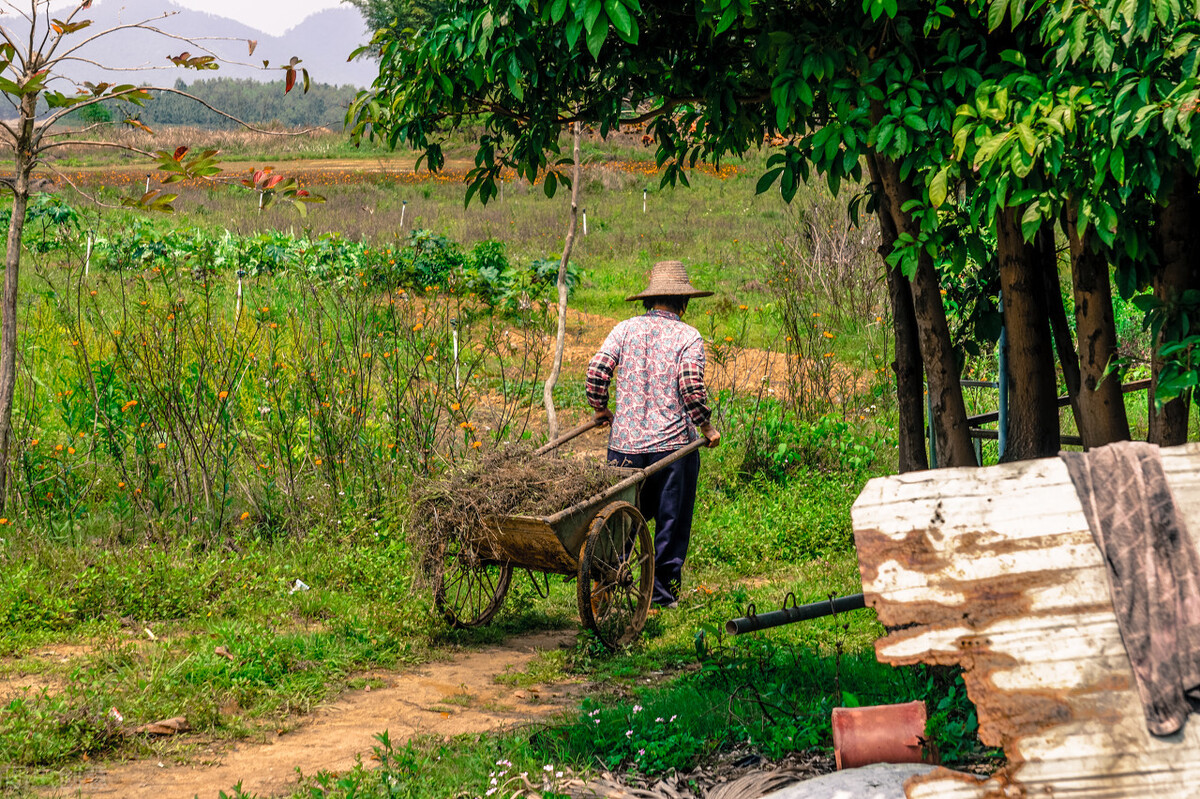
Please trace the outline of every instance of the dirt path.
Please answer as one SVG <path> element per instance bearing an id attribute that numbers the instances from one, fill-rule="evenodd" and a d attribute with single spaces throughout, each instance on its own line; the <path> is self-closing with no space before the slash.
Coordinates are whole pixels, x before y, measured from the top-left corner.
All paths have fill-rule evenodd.
<path id="1" fill-rule="evenodd" d="M 137 761 L 84 774 L 69 784 L 61 786 L 47 796 L 213 798 L 241 781 L 243 790 L 263 797 L 286 795 L 296 788 L 298 770 L 309 776 L 323 770 L 337 772 L 352 769 L 358 757 L 369 760 L 377 733 L 387 730 L 395 744 L 419 734 L 454 735 L 492 730 L 549 717 L 570 705 L 583 689 L 576 684 L 512 688 L 495 682 L 506 670 L 522 670 L 540 652 L 571 644 L 575 631 L 553 631 L 518 637 L 497 646 L 461 655 L 448 662 L 431 664 L 419 670 L 373 674 L 385 682 L 384 687 L 347 693 L 302 720 L 299 728 L 263 743 L 240 743 L 227 750 L 214 750 L 201 756 L 209 763 L 182 765 L 162 761 Z"/>

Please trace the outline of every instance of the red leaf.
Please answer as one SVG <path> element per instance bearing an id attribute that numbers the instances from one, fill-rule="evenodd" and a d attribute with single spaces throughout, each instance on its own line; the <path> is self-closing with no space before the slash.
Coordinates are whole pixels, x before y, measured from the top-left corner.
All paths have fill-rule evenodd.
<path id="1" fill-rule="evenodd" d="M 176 162 L 180 162 L 189 150 L 188 146 L 181 146 L 176 149 L 173 157 Z"/>
<path id="2" fill-rule="evenodd" d="M 257 40 L 247 40 L 249 47 L 249 56 L 253 56 L 258 44 Z"/>
<path id="3" fill-rule="evenodd" d="M 294 87 L 296 82 L 297 76 L 296 70 L 292 68 L 288 68 L 286 72 L 285 94 L 290 92 Z"/>

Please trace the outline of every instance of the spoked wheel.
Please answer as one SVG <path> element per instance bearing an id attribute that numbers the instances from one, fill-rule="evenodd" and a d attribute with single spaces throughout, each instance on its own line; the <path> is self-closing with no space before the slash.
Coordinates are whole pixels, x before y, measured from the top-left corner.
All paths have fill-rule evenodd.
<path id="1" fill-rule="evenodd" d="M 653 589 L 654 569 L 654 553 L 653 542 L 645 521 L 636 507 L 627 502 L 614 502 L 604 507 L 592 521 L 580 558 L 578 588 L 578 600 L 582 622 L 610 649 L 628 644 L 641 633 L 647 617 Z"/>
<path id="2" fill-rule="evenodd" d="M 478 547 L 470 541 L 455 539 L 445 544 L 435 565 L 437 572 L 434 576 L 434 604 L 453 627 L 466 628 L 481 626 L 490 621 L 502 605 L 510 584 L 513 570 L 510 563 L 500 564 L 483 560 L 479 555 Z"/>

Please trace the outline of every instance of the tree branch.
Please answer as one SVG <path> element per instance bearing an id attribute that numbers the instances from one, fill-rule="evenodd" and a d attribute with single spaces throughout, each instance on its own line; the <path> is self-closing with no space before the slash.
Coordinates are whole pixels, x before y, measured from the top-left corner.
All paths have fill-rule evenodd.
<path id="1" fill-rule="evenodd" d="M 48 65 L 56 65 L 67 59 L 74 60 L 78 58 L 74 53 L 91 42 L 119 31 L 139 29 L 154 33 L 164 38 L 181 42 L 199 50 L 224 64 L 242 66 L 262 70 L 266 69 L 256 64 L 228 59 L 201 43 L 208 41 L 235 42 L 244 42 L 248 40 L 235 37 L 191 37 L 166 31 L 150 23 L 157 22 L 175 15 L 181 12 L 164 12 L 163 14 L 137 22 L 121 24 L 97 33 L 72 46 L 56 59 L 47 62 Z M 143 67 L 123 68 L 105 68 L 114 71 L 130 71 L 153 68 L 150 64 Z"/>
<path id="2" fill-rule="evenodd" d="M 52 149 L 70 146 L 83 146 L 102 147 L 122 150 L 135 153 L 149 158 L 153 158 L 155 154 L 151 152 L 143 150 L 132 145 L 115 142 L 84 140 L 67 140 L 52 142 L 41 147 L 39 152 L 46 152 Z"/>
<path id="3" fill-rule="evenodd" d="M 60 110 L 44 120 L 33 143 L 35 150 L 40 150 L 42 146 L 41 142 L 49 129 L 62 118 L 73 111 L 139 92 L 159 92 L 175 94 L 190 99 L 218 115 L 250 131 L 283 137 L 293 137 L 307 135 L 322 128 L 321 126 L 295 131 L 272 131 L 256 127 L 231 114 L 221 110 L 204 100 L 190 93 L 177 89 L 165 87 L 144 86 L 93 98 Z"/>

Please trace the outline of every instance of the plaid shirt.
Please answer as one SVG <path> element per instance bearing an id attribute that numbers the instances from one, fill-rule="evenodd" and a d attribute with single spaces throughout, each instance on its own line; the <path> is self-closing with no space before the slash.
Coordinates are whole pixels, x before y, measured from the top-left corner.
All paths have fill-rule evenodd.
<path id="1" fill-rule="evenodd" d="M 619 365 L 616 406 L 608 448 L 623 453 L 643 453 L 676 450 L 697 438 L 694 428 L 707 422 L 711 416 L 704 381 L 705 357 L 703 339 L 697 330 L 682 322 L 678 316 L 670 312 L 651 310 L 643 315 L 623 321 L 614 328 L 587 367 L 586 392 L 589 403 L 596 411 L 608 408 L 610 383 Z"/>

